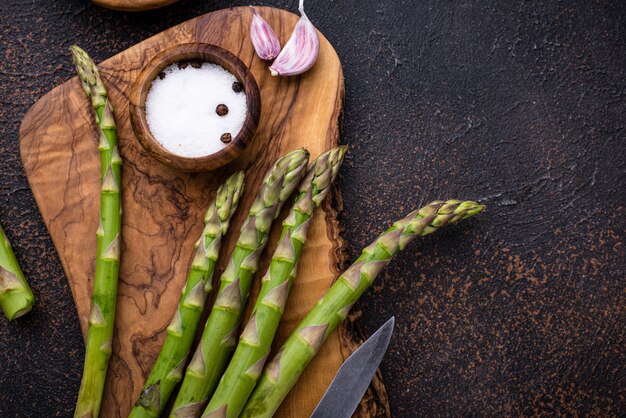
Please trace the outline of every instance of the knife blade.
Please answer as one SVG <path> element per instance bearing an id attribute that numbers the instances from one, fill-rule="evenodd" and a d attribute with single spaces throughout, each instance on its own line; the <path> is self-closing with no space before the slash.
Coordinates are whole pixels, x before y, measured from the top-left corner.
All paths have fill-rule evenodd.
<path id="1" fill-rule="evenodd" d="M 348 418 L 352 416 L 368 387 L 387 349 L 392 334 L 396 317 L 392 317 L 382 326 L 349 357 L 341 366 L 327 390 L 311 416 L 311 418 Z"/>

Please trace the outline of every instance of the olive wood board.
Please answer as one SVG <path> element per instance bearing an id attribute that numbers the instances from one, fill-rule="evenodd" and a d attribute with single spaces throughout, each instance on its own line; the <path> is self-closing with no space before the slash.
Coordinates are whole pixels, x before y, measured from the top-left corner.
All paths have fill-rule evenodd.
<path id="1" fill-rule="evenodd" d="M 95 4 L 110 9 L 124 11 L 142 11 L 155 9 L 169 5 L 174 3 L 179 0 L 90 0 Z"/>
<path id="2" fill-rule="evenodd" d="M 188 21 L 154 36 L 103 62 L 100 66 L 114 109 L 123 161 L 123 241 L 114 342 L 101 413 L 102 417 L 126 417 L 156 359 L 187 275 L 194 244 L 201 232 L 203 214 L 218 185 L 233 171 L 246 170 L 246 190 L 222 248 L 217 272 L 222 270 L 235 243 L 238 231 L 253 200 L 264 173 L 278 157 L 293 149 L 305 147 L 315 156 L 338 143 L 344 92 L 343 75 L 339 58 L 330 43 L 320 34 L 320 52 L 316 65 L 303 76 L 288 78 L 271 77 L 266 64 L 255 55 L 248 34 L 252 14 L 248 6 L 213 12 Z M 235 54 L 250 68 L 260 88 L 262 107 L 259 126 L 253 141 L 240 157 L 226 167 L 210 173 L 188 174 L 171 169 L 150 158 L 137 141 L 130 126 L 128 97 L 132 82 L 146 63 L 162 49 L 184 42 L 203 42 L 217 45 Z M 77 78 L 73 78 L 52 90 L 34 104 L 25 117 L 20 130 L 21 156 L 30 185 L 67 275 L 83 332 L 86 331 L 95 261 L 99 200 L 99 158 L 93 113 Z M 275 342 L 274 351 L 337 277 L 345 260 L 345 243 L 340 236 L 337 214 L 341 207 L 340 195 L 336 190 L 315 214 L 298 272 Z M 278 417 L 308 417 L 320 399 L 340 365 L 362 341 L 356 334 L 354 321 L 359 312 L 353 314 L 332 334 L 277 413 Z M 385 388 L 378 373 L 354 416 L 390 416 Z M 259 12 L 273 27 L 284 46 L 299 16 L 272 8 L 259 8 Z M 281 226 L 275 225 L 270 243 L 262 261 L 259 276 L 267 265 Z M 254 300 L 258 285 L 258 276 L 250 300 Z"/>

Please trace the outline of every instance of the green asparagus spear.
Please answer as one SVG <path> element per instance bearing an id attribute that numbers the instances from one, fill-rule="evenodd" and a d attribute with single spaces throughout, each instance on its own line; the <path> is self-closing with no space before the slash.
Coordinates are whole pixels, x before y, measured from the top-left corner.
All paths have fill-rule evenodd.
<path id="1" fill-rule="evenodd" d="M 182 385 L 172 410 L 171 417 L 192 417 L 200 415 L 224 370 L 236 345 L 239 324 L 245 305 L 253 277 L 257 269 L 260 256 L 267 243 L 268 237 L 272 223 L 278 215 L 283 204 L 297 187 L 305 173 L 309 155 L 306 150 L 301 149 L 292 152 L 279 159 L 265 177 L 255 200 L 250 209 L 248 217 L 244 224 L 228 265 L 221 277 L 220 288 L 197 349 L 186 371 Z"/>
<path id="2" fill-rule="evenodd" d="M 238 172 L 230 177 L 218 190 L 215 199 L 210 205 L 205 217 L 205 227 L 198 243 L 187 281 L 176 312 L 167 330 L 167 336 L 152 371 L 145 384 L 140 396 L 130 414 L 130 418 L 149 417 L 159 417 L 175 387 L 182 377 L 184 368 L 203 310 L 207 294 L 211 289 L 212 277 L 217 261 L 222 237 L 227 233 L 230 220 L 236 209 L 244 187 L 244 172 Z"/>
<path id="3" fill-rule="evenodd" d="M 21 317 L 32 309 L 35 299 L 14 254 L 10 243 L 0 225 L 0 306 L 9 320 Z"/>
<path id="4" fill-rule="evenodd" d="M 307 366 L 319 350 L 325 340 L 346 316 L 353 305 L 370 285 L 382 268 L 387 265 L 394 254 L 405 247 L 413 238 L 431 233 L 443 226 L 475 215 L 483 210 L 484 206 L 468 201 L 449 200 L 445 202 L 435 201 L 396 222 L 374 242 L 366 248 L 352 266 L 345 271 L 330 288 L 326 294 L 312 309 L 284 344 L 282 348 L 265 369 L 241 416 L 259 418 L 272 416 Z M 213 418 L 225 416 L 216 414 Z"/>
<path id="5" fill-rule="evenodd" d="M 98 417 L 112 346 L 120 259 L 121 205 L 120 193 L 121 187 L 121 169 L 122 161 L 118 151 L 116 129 L 112 108 L 98 70 L 91 58 L 80 47 L 72 46 L 71 50 L 75 66 L 84 91 L 91 100 L 100 137 L 98 147 L 101 159 L 101 195 L 99 219 L 100 224 L 96 233 L 97 239 L 97 249 L 96 266 L 92 298 L 92 305 L 89 319 L 86 350 L 83 376 L 74 417 Z"/>
<path id="6" fill-rule="evenodd" d="M 330 186 L 339 170 L 346 148 L 338 147 L 321 154 L 313 164 L 302 183 L 290 213 L 283 223 L 283 229 L 279 243 L 273 256 L 254 307 L 252 315 L 243 332 L 231 361 L 205 411 L 204 417 L 224 411 L 221 416 L 232 418 L 238 417 L 260 376 L 281 318 L 288 294 L 296 274 L 296 269 L 307 235 L 314 209 L 318 207 L 327 195 Z"/>

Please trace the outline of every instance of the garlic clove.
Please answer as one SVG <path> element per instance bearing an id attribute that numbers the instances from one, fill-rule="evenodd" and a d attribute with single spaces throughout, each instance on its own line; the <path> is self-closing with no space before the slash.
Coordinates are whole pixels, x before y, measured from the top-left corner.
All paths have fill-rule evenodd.
<path id="1" fill-rule="evenodd" d="M 300 0 L 299 9 L 301 16 L 295 27 L 293 32 L 283 49 L 270 67 L 271 75 L 289 76 L 302 74 L 311 68 L 316 62 L 319 50 L 319 40 L 317 30 L 305 14 L 303 4 L 303 0 Z"/>
<path id="2" fill-rule="evenodd" d="M 261 59 L 270 61 L 277 57 L 281 49 L 280 43 L 275 33 L 271 27 L 257 12 L 255 8 L 251 6 L 253 17 L 250 28 L 250 35 L 253 46 L 257 54 Z"/>

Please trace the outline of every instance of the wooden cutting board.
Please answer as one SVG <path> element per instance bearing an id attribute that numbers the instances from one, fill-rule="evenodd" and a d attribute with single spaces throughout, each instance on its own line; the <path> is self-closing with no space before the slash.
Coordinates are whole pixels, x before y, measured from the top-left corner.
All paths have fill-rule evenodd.
<path id="1" fill-rule="evenodd" d="M 155 36 L 103 62 L 100 67 L 115 110 L 123 165 L 123 244 L 114 345 L 102 411 L 104 417 L 126 417 L 156 359 L 187 274 L 194 243 L 201 232 L 203 214 L 219 183 L 236 169 L 245 169 L 247 186 L 240 208 L 231 225 L 231 232 L 224 244 L 220 265 L 222 269 L 234 245 L 236 234 L 254 197 L 264 173 L 280 155 L 303 146 L 314 156 L 338 143 L 344 91 L 343 76 L 339 59 L 329 42 L 322 36 L 319 59 L 314 68 L 300 78 L 271 78 L 266 64 L 255 56 L 247 33 L 251 18 L 250 8 L 244 7 L 219 11 L 198 17 Z M 204 42 L 218 45 L 237 55 L 252 70 L 261 91 L 262 109 L 258 132 L 250 147 L 231 165 L 213 173 L 187 174 L 170 169 L 150 158 L 137 142 L 129 123 L 128 99 L 131 83 L 148 60 L 164 48 L 182 42 Z M 33 192 L 66 272 L 84 333 L 86 329 L 96 252 L 95 235 L 99 202 L 99 160 L 92 112 L 77 79 L 73 78 L 45 95 L 27 113 L 20 130 L 22 160 Z M 296 281 L 279 331 L 277 345 L 282 342 L 338 275 L 345 252 L 337 221 L 337 206 L 326 202 L 315 215 Z M 358 344 L 353 322 L 349 320 L 332 335 L 280 409 L 278 417 L 308 417 L 323 394 L 339 366 Z M 390 415 L 385 390 L 378 374 L 356 415 L 365 417 Z M 297 15 L 271 8 L 260 8 L 260 12 L 271 24 L 284 45 L 296 23 Z M 279 228 L 275 229 L 261 272 L 274 248 Z M 340 206 L 340 195 L 334 191 L 333 196 Z M 71 66 L 69 53 L 66 65 Z"/>
<path id="2" fill-rule="evenodd" d="M 141 11 L 159 8 L 174 3 L 179 0 L 91 0 L 94 4 L 111 9 L 125 11 Z"/>

